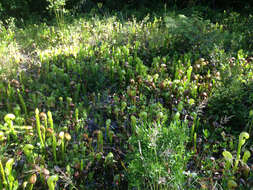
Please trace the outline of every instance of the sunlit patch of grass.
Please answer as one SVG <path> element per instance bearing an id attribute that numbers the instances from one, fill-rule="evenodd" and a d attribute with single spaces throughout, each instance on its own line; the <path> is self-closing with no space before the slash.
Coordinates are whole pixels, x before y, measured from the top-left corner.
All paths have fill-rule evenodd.
<path id="1" fill-rule="evenodd" d="M 13 33 L 13 31 L 8 30 L 1 34 L 0 36 L 1 40 L 0 41 L 0 76 L 2 77 L 6 77 L 10 74 L 14 72 L 17 68 L 18 64 L 24 60 L 25 59 L 22 53 L 21 53 L 19 45 L 17 44 L 13 38 L 14 37 L 10 37 L 11 33 Z"/>

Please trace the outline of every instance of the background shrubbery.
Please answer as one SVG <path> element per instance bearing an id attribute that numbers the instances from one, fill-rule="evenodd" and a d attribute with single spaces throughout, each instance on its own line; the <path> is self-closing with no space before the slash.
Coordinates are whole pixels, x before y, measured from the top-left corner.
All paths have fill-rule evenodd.
<path id="1" fill-rule="evenodd" d="M 72 10 L 76 12 L 87 12 L 92 8 L 97 7 L 97 3 L 102 3 L 104 7 L 115 10 L 119 10 L 125 8 L 133 8 L 144 7 L 153 9 L 154 4 L 158 5 L 162 5 L 156 7 L 162 7 L 166 2 L 167 6 L 175 6 L 181 8 L 188 7 L 196 5 L 208 5 L 214 8 L 233 8 L 238 9 L 250 7 L 253 3 L 249 1 L 243 0 L 245 1 L 234 1 L 236 0 L 230 1 L 224 1 L 214 0 L 210 1 L 206 0 L 205 1 L 197 0 L 158 0 L 160 1 L 154 0 L 125 0 L 121 1 L 115 0 L 66 0 L 66 7 L 68 10 Z M 47 0 L 38 0 L 34 1 L 28 0 L 10 0 L 6 1 L 0 1 L 0 19 L 3 20 L 7 19 L 9 17 L 13 17 L 19 19 L 24 19 L 28 18 L 32 14 L 43 16 L 49 16 L 49 11 L 47 8 L 49 4 Z"/>

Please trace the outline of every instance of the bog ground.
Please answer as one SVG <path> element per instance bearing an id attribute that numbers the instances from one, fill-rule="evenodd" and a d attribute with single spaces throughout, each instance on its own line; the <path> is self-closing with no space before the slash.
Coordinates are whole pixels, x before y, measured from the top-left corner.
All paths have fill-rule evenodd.
<path id="1" fill-rule="evenodd" d="M 0 190 L 30 189 L 79 189 L 192 189 L 252 189 L 253 185 L 252 130 L 253 116 L 253 16 L 251 12 L 243 13 L 229 9 L 223 10 L 206 6 L 193 6 L 182 9 L 163 6 L 157 10 L 125 8 L 120 11 L 109 11 L 99 3 L 84 14 L 65 12 L 67 6 L 50 4 L 53 16 L 43 20 L 38 16 L 22 22 L 12 17 L 0 22 Z"/>

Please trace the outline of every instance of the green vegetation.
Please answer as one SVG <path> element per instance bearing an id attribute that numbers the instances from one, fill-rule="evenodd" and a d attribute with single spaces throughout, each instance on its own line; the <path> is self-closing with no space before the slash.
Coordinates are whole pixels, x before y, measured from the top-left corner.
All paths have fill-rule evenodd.
<path id="1" fill-rule="evenodd" d="M 45 13 L 47 19 L 38 22 L 41 15 L 23 22 L 17 21 L 16 15 L 12 15 L 8 3 L 0 3 L 0 9 L 5 9 L 0 26 L 0 189 L 10 190 L 19 189 L 159 189 L 250 189 L 253 185 L 252 156 L 253 92 L 253 14 L 236 12 L 229 9 L 222 11 L 199 5 L 198 1 L 186 2 L 194 6 L 183 9 L 164 7 L 151 11 L 140 6 L 137 10 L 132 9 L 136 1 L 126 5 L 109 3 L 91 3 L 91 9 L 84 14 L 79 14 L 75 7 L 70 7 L 70 1 L 58 0 L 46 0 L 40 10 L 50 10 L 51 16 Z M 26 3 L 23 16 L 32 9 L 32 4 Z M 125 8 L 120 11 L 114 10 L 109 13 L 109 9 L 118 5 Z M 143 5 L 149 6 L 154 5 L 153 1 L 142 1 Z M 75 6 L 82 4 L 81 1 L 73 1 Z M 13 0 L 13 5 L 20 1 Z"/>

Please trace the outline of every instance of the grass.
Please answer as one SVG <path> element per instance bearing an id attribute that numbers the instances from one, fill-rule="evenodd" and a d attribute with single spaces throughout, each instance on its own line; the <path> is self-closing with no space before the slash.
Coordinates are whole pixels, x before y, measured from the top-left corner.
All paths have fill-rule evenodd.
<path id="1" fill-rule="evenodd" d="M 252 159 L 236 154 L 239 132 L 246 131 L 251 135 L 251 113 L 252 55 L 252 15 L 244 16 L 234 12 L 217 12 L 199 7 L 179 11 L 169 10 L 158 13 L 152 12 L 137 19 L 133 16 L 125 17 L 118 13 L 100 15 L 94 10 L 89 14 L 73 18 L 69 16 L 64 18 L 64 24 L 50 23 L 28 24 L 20 29 L 11 23 L 7 29 L 1 24 L 0 59 L 0 151 L 1 175 L 0 188 L 11 189 L 19 188 L 28 189 L 98 189 L 207 189 L 221 187 L 228 190 L 232 185 L 242 189 L 249 189 L 251 185 L 252 171 L 250 167 Z M 224 149 L 236 158 L 236 170 L 225 168 Z M 242 152 L 253 147 L 249 139 L 242 147 Z M 7 171 L 13 176 L 7 178 Z M 231 125 L 237 121 L 239 125 Z M 233 123 L 228 122 L 233 118 Z"/>

